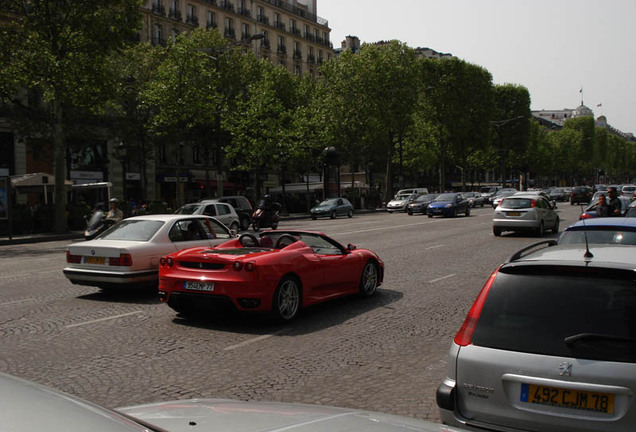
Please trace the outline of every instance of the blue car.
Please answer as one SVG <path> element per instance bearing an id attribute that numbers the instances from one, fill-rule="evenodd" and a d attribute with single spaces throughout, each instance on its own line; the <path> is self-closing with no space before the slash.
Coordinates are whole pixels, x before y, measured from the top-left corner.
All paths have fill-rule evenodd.
<path id="1" fill-rule="evenodd" d="M 426 211 L 429 218 L 440 215 L 447 217 L 455 217 L 462 212 L 465 216 L 469 216 L 471 207 L 470 202 L 462 193 L 442 193 L 435 198 L 429 205 Z"/>
<path id="2" fill-rule="evenodd" d="M 636 245 L 636 218 L 626 217 L 604 217 L 581 220 L 569 226 L 561 235 L 558 240 L 558 244 L 578 244 L 583 245 L 587 242 L 588 245 L 610 244 L 615 245 Z"/>

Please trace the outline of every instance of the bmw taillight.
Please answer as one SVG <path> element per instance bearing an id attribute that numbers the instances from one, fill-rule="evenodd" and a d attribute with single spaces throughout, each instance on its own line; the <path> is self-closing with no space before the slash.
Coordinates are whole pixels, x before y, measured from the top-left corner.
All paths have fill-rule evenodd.
<path id="1" fill-rule="evenodd" d="M 66 251 L 66 259 L 67 263 L 72 264 L 80 264 L 81 262 L 81 255 L 74 255 L 72 254 L 68 251 Z"/>
<path id="2" fill-rule="evenodd" d="M 109 258 L 109 265 L 111 266 L 115 266 L 128 267 L 132 266 L 132 256 L 129 254 L 120 254 L 120 256 L 118 257 L 113 257 Z"/>
<path id="3" fill-rule="evenodd" d="M 459 331 L 454 338 L 455 343 L 460 346 L 466 346 L 470 344 L 485 301 L 497 275 L 499 270 L 499 268 L 493 272 L 483 287 L 473 304 Z"/>

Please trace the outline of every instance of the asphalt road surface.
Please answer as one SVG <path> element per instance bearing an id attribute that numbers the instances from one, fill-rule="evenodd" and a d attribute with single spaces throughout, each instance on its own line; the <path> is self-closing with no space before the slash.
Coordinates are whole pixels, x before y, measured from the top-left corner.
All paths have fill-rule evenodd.
<path id="1" fill-rule="evenodd" d="M 509 233 L 495 239 L 491 229 L 492 207 L 474 208 L 469 217 L 441 218 L 381 212 L 348 218 L 286 221 L 279 228 L 311 229 L 327 233 L 346 245 L 350 243 L 376 251 L 386 263 L 385 283 L 371 299 L 346 298 L 305 310 L 293 323 L 277 326 L 261 316 L 230 315 L 185 320 L 158 300 L 155 292 L 102 293 L 100 289 L 70 284 L 63 275 L 66 241 L 0 247 L 0 370 L 59 389 L 110 408 L 156 401 L 198 397 L 219 397 L 246 400 L 297 402 L 367 409 L 439 421 L 434 392 L 445 375 L 447 349 L 474 299 L 491 272 L 515 251 L 540 239 Z M 562 228 L 577 220 L 580 208 L 560 203 L 559 208 Z"/>

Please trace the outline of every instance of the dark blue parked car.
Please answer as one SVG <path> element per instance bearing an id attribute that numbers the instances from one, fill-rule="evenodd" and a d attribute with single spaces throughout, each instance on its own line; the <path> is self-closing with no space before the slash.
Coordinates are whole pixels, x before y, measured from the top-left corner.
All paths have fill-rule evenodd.
<path id="1" fill-rule="evenodd" d="M 455 217 L 459 214 L 462 213 L 469 217 L 470 213 L 470 201 L 461 193 L 442 193 L 431 202 L 427 208 L 427 215 L 430 217 L 441 215 L 445 217 Z"/>
<path id="2" fill-rule="evenodd" d="M 310 210 L 311 216 L 314 220 L 320 217 L 329 217 L 333 219 L 337 217 L 347 215 L 350 219 L 353 215 L 353 205 L 345 198 L 339 197 L 341 198 L 334 198 L 325 200 Z"/>

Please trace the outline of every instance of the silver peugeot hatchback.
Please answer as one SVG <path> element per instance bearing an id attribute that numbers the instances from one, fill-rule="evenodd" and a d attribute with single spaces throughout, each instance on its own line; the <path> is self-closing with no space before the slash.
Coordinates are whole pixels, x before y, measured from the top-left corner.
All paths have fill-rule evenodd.
<path id="1" fill-rule="evenodd" d="M 437 402 L 443 422 L 473 430 L 504 431 L 626 431 L 636 429 L 636 279 L 636 257 L 633 246 L 593 245 L 588 249 L 580 244 L 558 245 L 552 240 L 533 245 L 518 252 L 492 274 L 477 297 L 450 348 L 446 378 L 437 390 Z"/>

